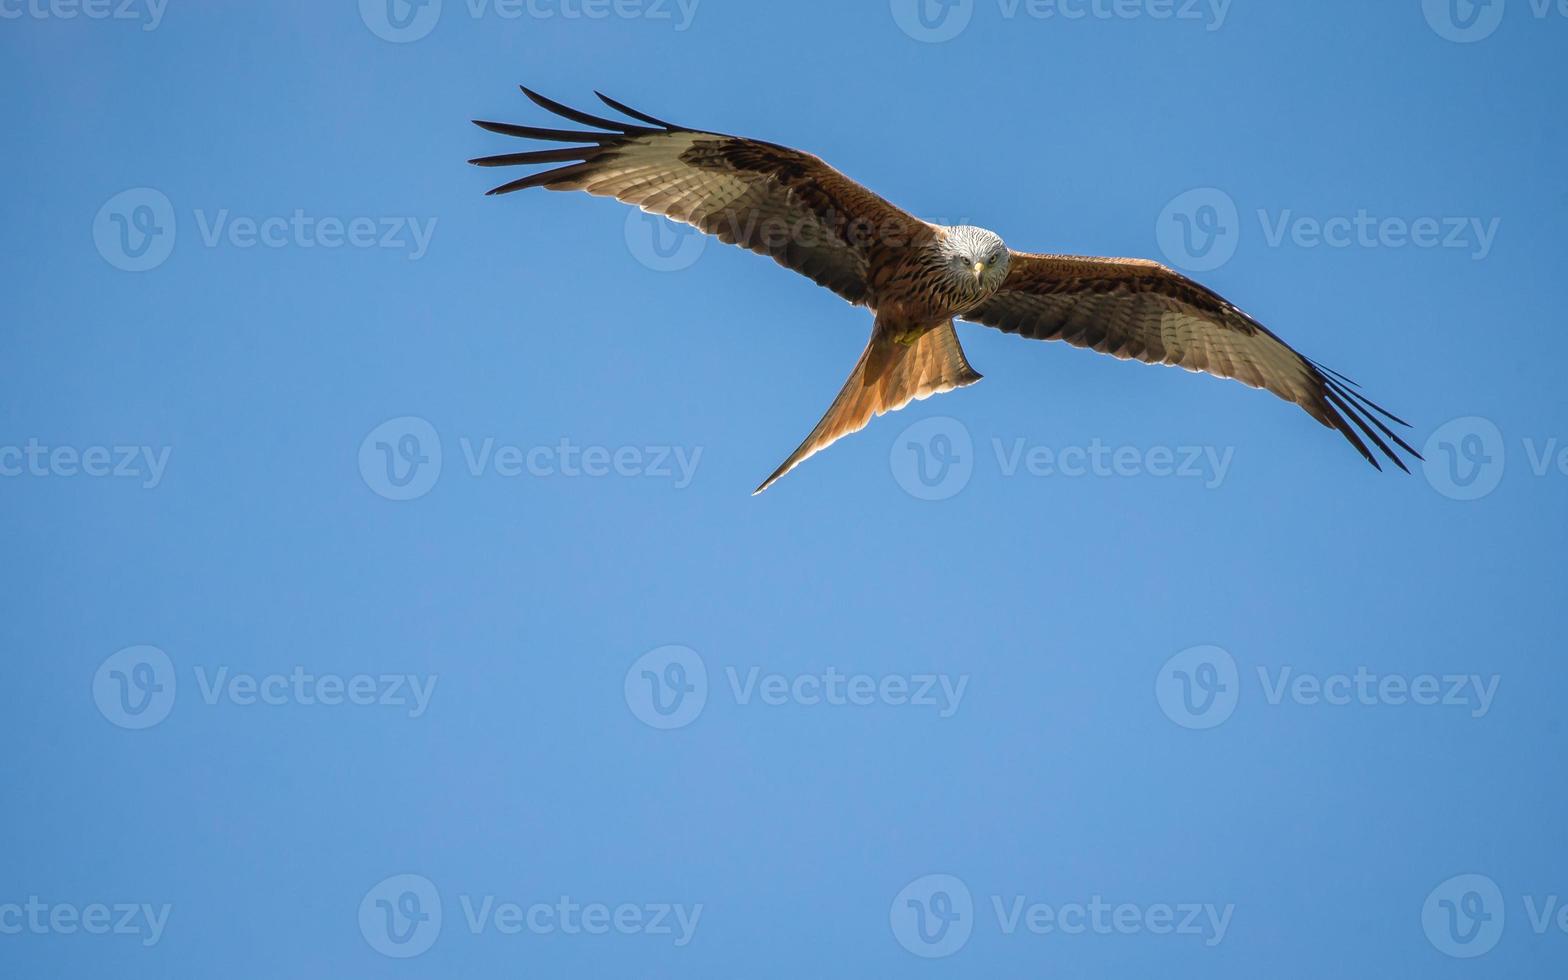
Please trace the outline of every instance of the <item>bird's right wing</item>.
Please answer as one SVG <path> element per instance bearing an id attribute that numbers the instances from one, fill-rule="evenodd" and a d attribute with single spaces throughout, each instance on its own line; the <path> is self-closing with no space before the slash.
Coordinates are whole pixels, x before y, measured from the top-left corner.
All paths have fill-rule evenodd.
<path id="1" fill-rule="evenodd" d="M 1032 339 L 1059 340 L 1120 358 L 1176 366 L 1264 389 L 1298 405 L 1324 425 L 1340 432 L 1374 467 L 1382 468 L 1366 442 L 1370 442 L 1398 467 L 1409 471 L 1398 450 L 1420 459 L 1420 455 L 1383 421 L 1408 425 L 1358 392 L 1354 383 L 1304 357 L 1253 318 L 1211 290 L 1160 264 L 1142 260 L 1013 253 L 1010 272 L 1000 291 L 963 318 Z"/>
<path id="2" fill-rule="evenodd" d="M 918 245 L 934 237 L 934 229 L 871 192 L 814 156 L 776 144 L 689 129 L 666 123 L 600 95 L 605 104 L 637 121 L 629 124 L 577 111 L 524 88 L 523 92 L 536 104 L 565 119 L 600 131 L 547 129 L 475 120 L 477 126 L 502 135 L 580 145 L 483 157 L 470 162 L 486 167 L 564 163 L 568 165 L 526 176 L 492 189 L 490 195 L 534 187 L 607 196 L 693 226 L 724 241 L 769 256 L 857 305 L 867 303 L 872 252 L 879 245 Z"/>

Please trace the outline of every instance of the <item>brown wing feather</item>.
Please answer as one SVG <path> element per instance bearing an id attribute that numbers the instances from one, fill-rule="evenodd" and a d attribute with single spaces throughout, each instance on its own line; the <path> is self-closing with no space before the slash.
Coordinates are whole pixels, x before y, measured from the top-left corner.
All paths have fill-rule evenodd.
<path id="1" fill-rule="evenodd" d="M 523 89 L 533 102 L 561 117 L 605 131 L 563 131 L 480 121 L 475 124 L 493 132 L 522 138 L 590 145 L 484 157 L 470 162 L 484 167 L 571 162 L 566 166 L 520 178 L 491 190 L 494 195 L 534 187 L 607 196 L 695 227 L 722 240 L 768 256 L 858 305 L 869 301 L 868 277 L 878 243 L 919 244 L 934 235 L 932 227 L 899 209 L 813 156 L 780 145 L 670 125 L 601 95 L 604 104 L 639 121 L 633 124 L 591 116 Z"/>
<path id="2" fill-rule="evenodd" d="M 1033 339 L 1062 341 L 1122 358 L 1176 366 L 1264 389 L 1300 406 L 1325 425 L 1339 431 L 1374 466 L 1382 468 L 1367 445 L 1368 440 L 1401 469 L 1409 470 L 1389 442 L 1418 460 L 1421 456 L 1380 419 L 1408 425 L 1357 392 L 1353 383 L 1300 355 L 1250 316 L 1209 289 L 1158 263 L 1139 260 L 1013 253 L 1009 275 L 1000 292 L 964 318 Z"/>

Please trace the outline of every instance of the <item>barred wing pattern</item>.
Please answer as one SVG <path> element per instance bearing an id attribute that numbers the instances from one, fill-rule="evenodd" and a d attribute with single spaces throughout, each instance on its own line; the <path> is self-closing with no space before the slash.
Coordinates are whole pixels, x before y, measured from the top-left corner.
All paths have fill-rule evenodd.
<path id="1" fill-rule="evenodd" d="M 538 106 L 572 122 L 598 130 L 555 130 L 476 120 L 476 125 L 494 133 L 527 139 L 580 145 L 483 157 L 469 162 L 486 167 L 569 164 L 511 181 L 488 192 L 497 195 L 534 187 L 607 196 L 695 227 L 726 242 L 768 256 L 859 306 L 868 303 L 874 247 L 887 240 L 915 246 L 931 239 L 935 229 L 894 206 L 812 155 L 771 143 L 684 128 L 641 113 L 599 93 L 600 101 L 637 122 L 616 121 L 580 112 L 524 88 L 523 93 Z"/>
<path id="2" fill-rule="evenodd" d="M 1383 421 L 1409 425 L 1360 394 L 1354 382 L 1300 355 L 1254 319 L 1212 291 L 1160 264 L 1141 260 L 1013 253 L 1009 275 L 1000 292 L 963 318 L 1031 339 L 1057 340 L 1124 359 L 1176 366 L 1267 390 L 1298 405 L 1327 427 L 1337 430 L 1375 467 L 1382 468 L 1368 441 L 1400 469 L 1409 471 L 1398 450 L 1418 459 L 1422 457 Z"/>

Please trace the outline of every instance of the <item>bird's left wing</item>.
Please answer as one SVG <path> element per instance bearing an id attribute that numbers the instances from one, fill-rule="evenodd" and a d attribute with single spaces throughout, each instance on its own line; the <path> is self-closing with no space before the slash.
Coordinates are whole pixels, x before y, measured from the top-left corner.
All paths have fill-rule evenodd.
<path id="1" fill-rule="evenodd" d="M 1382 469 L 1367 440 L 1404 471 L 1409 469 L 1390 443 L 1414 457 L 1421 457 L 1382 420 L 1409 426 L 1359 393 L 1354 382 L 1305 358 L 1247 314 L 1207 288 L 1160 264 L 1139 260 L 1013 253 L 1009 275 L 998 293 L 963 318 L 1033 339 L 1058 340 L 1122 358 L 1176 366 L 1265 389 L 1301 407 L 1324 425 L 1339 431 L 1373 466 Z"/>
<path id="2" fill-rule="evenodd" d="M 483 157 L 469 162 L 486 167 L 567 163 L 506 183 L 488 192 L 495 195 L 535 187 L 607 196 L 693 226 L 724 241 L 768 256 L 856 304 L 866 303 L 872 250 L 880 243 L 920 244 L 936 234 L 931 226 L 902 211 L 812 155 L 775 144 L 679 127 L 639 112 L 600 94 L 603 103 L 637 122 L 611 120 L 575 110 L 524 88 L 523 92 L 536 104 L 563 118 L 595 130 L 555 130 L 476 120 L 476 125 L 497 134 L 555 143 L 586 144 Z"/>

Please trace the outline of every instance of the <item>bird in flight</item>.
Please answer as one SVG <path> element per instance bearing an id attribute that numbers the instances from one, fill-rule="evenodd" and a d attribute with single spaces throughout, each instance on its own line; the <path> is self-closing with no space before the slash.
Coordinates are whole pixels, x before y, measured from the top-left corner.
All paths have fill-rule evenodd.
<path id="1" fill-rule="evenodd" d="M 1351 380 L 1304 357 L 1231 302 L 1170 268 L 1145 260 L 1014 252 L 991 230 L 933 225 L 903 211 L 810 154 L 776 144 L 673 125 L 597 93 L 602 103 L 629 120 L 621 122 L 572 109 L 523 87 L 534 104 L 585 129 L 562 130 L 475 120 L 475 124 L 493 133 L 566 146 L 481 157 L 469 162 L 486 168 L 564 164 L 512 180 L 488 192 L 494 196 L 534 187 L 612 197 L 773 259 L 875 315 L 870 340 L 837 398 L 805 440 L 756 491 L 762 493 L 803 461 L 867 425 L 872 418 L 981 380 L 960 345 L 953 323 L 959 318 L 1034 340 L 1057 340 L 1124 359 L 1176 366 L 1268 390 L 1340 433 L 1376 468 L 1382 468 L 1372 447 L 1408 473 L 1399 451 L 1421 458 L 1388 424 L 1409 425 L 1365 397 Z"/>

